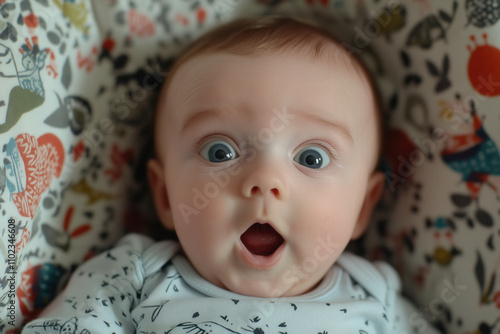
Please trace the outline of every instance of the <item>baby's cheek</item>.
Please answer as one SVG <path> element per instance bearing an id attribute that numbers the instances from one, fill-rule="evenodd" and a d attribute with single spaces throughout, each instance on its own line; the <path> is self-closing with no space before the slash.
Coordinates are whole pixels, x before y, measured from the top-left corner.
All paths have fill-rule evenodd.
<path id="1" fill-rule="evenodd" d="M 220 195 L 211 197 L 204 193 L 197 192 L 197 194 L 193 196 L 188 196 L 187 201 L 193 202 L 192 209 L 192 213 L 189 218 L 189 223 L 185 224 L 185 232 L 200 235 L 205 238 L 210 239 L 217 237 L 223 238 L 227 237 L 231 227 L 235 220 L 235 217 L 230 213 L 234 211 L 234 205 L 226 196 Z"/>
<path id="2" fill-rule="evenodd" d="M 180 172 L 177 177 L 173 177 L 171 180 L 173 186 L 169 195 L 173 210 L 177 212 L 177 216 L 185 223 L 190 223 L 197 220 L 209 205 L 211 198 L 211 193 L 206 191 L 204 187 L 206 183 L 196 173 L 184 170 L 182 174 Z"/>
<path id="3" fill-rule="evenodd" d="M 346 206 L 341 203 L 332 203 L 334 202 L 322 205 L 319 205 L 316 211 L 315 221 L 308 227 L 314 234 L 317 243 L 328 239 L 331 242 L 335 242 L 339 248 L 344 246 L 350 238 L 354 226 L 355 216 Z"/>

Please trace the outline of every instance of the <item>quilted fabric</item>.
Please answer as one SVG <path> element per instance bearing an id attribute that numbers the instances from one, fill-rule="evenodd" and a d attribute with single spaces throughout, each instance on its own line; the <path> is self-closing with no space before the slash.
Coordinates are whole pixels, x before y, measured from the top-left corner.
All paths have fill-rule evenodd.
<path id="1" fill-rule="evenodd" d="M 77 265 L 112 245 L 126 230 L 158 236 L 146 185 L 144 163 L 151 151 L 151 124 L 157 91 L 181 48 L 214 25 L 244 15 L 262 15 L 272 12 L 306 15 L 332 29 L 346 32 L 343 46 L 367 60 L 382 89 L 389 128 L 383 168 L 388 188 L 365 238 L 356 246 L 368 259 L 385 258 L 401 273 L 406 294 L 421 306 L 415 321 L 434 321 L 444 333 L 500 333 L 500 211 L 498 183 L 500 172 L 500 0 L 395 1 L 373 0 L 356 1 L 338 0 L 128 0 L 0 0 L 0 251 L 5 261 L 0 264 L 0 333 L 15 333 L 49 303 Z"/>

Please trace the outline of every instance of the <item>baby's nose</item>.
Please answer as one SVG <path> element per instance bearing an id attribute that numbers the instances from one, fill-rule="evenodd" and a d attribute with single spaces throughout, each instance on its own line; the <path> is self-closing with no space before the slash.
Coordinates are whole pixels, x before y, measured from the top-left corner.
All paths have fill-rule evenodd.
<path id="1" fill-rule="evenodd" d="M 251 171 L 247 176 L 242 185 L 242 192 L 244 197 L 249 198 L 257 196 L 265 196 L 263 197 L 271 196 L 280 200 L 286 200 L 288 191 L 284 179 L 284 174 L 278 170 L 275 166 L 271 164 L 260 163 L 254 165 Z"/>

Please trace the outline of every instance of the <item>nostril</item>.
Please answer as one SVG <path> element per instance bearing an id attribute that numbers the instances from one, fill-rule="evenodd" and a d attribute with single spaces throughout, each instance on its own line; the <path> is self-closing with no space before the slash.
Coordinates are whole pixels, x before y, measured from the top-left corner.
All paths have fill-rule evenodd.
<path id="1" fill-rule="evenodd" d="M 259 186 L 253 186 L 250 191 L 252 196 L 254 196 L 260 193 L 262 195 L 263 193 Z M 274 188 L 270 189 L 270 191 L 275 197 L 279 197 L 280 193 L 280 192 L 277 188 Z"/>
<path id="2" fill-rule="evenodd" d="M 255 186 L 253 186 L 251 190 L 251 194 L 254 195 L 258 193 L 259 191 L 259 187 Z"/>

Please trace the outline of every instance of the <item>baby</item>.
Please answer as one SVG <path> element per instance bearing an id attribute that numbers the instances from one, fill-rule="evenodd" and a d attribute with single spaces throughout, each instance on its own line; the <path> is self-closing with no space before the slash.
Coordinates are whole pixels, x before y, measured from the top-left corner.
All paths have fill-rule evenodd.
<path id="1" fill-rule="evenodd" d="M 41 317 L 23 328 L 28 333 L 308 333 L 435 333 L 430 326 L 411 305 L 400 296 L 400 282 L 394 270 L 384 263 L 372 263 L 343 251 L 348 242 L 362 235 L 383 188 L 384 178 L 376 169 L 381 143 L 381 114 L 376 93 L 364 67 L 329 35 L 317 27 L 296 20 L 272 17 L 254 20 L 248 19 L 232 22 L 205 35 L 186 51 L 173 67 L 160 95 L 155 126 L 156 158 L 148 162 L 149 179 L 159 219 L 167 229 L 175 230 L 179 240 L 155 242 L 145 236 L 128 235 L 113 249 L 84 264 L 76 271 L 65 290 L 44 312 Z"/>

